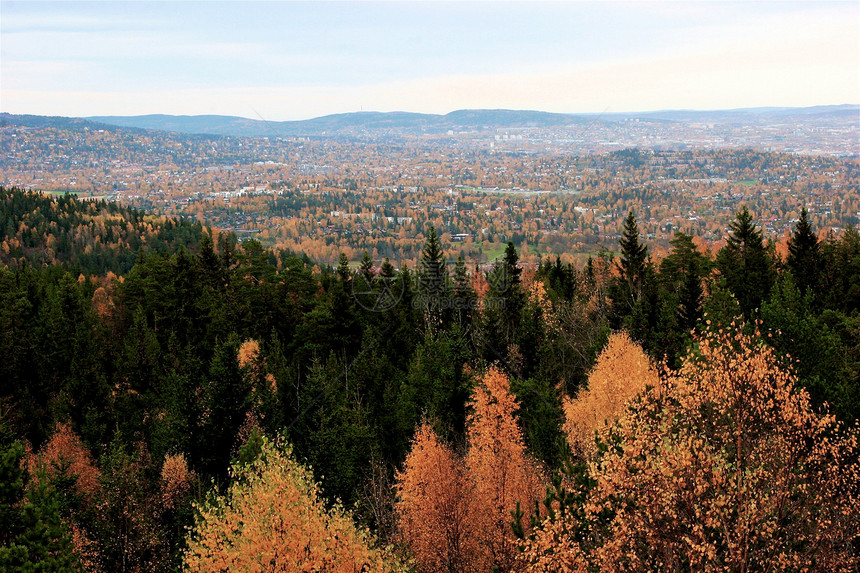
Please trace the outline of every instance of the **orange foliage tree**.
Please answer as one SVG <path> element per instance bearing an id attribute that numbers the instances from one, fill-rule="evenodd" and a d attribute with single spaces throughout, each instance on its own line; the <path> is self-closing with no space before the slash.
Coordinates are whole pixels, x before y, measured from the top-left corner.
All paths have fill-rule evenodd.
<path id="1" fill-rule="evenodd" d="M 473 410 L 468 420 L 467 436 L 469 445 L 466 463 L 474 488 L 474 493 L 472 526 L 476 528 L 480 554 L 483 562 L 482 570 L 509 570 L 516 558 L 518 549 L 511 525 L 512 519 L 511 510 L 520 505 L 526 512 L 527 521 L 535 500 L 542 496 L 543 483 L 537 462 L 527 454 L 515 415 L 519 407 L 515 397 L 510 391 L 508 378 L 496 368 L 490 368 L 473 391 Z"/>
<path id="2" fill-rule="evenodd" d="M 35 476 L 39 457 L 44 465 L 47 476 L 54 479 L 58 474 L 74 479 L 75 493 L 80 496 L 86 504 L 91 505 L 100 489 L 99 479 L 100 473 L 93 460 L 91 453 L 68 423 L 58 423 L 50 440 L 40 449 L 38 458 L 30 455 L 29 464 L 30 474 Z"/>
<path id="3" fill-rule="evenodd" d="M 525 510 L 523 525 L 528 525 L 531 509 L 541 494 L 543 486 L 539 465 L 527 453 L 514 415 L 519 406 L 510 391 L 507 377 L 492 367 L 482 378 L 473 393 L 473 411 L 468 420 L 468 452 L 463 461 L 441 442 L 428 424 L 422 425 L 417 432 L 402 472 L 397 473 L 397 511 L 401 533 L 416 558 L 421 572 L 509 570 L 516 561 L 518 549 L 512 526 L 512 512 L 518 505 Z"/>
<path id="4" fill-rule="evenodd" d="M 195 476 L 193 471 L 190 470 L 184 455 L 185 454 L 168 454 L 162 466 L 160 483 L 161 487 L 161 499 L 162 507 L 169 511 L 175 509 L 181 500 L 190 494 L 193 480 Z"/>
<path id="5" fill-rule="evenodd" d="M 604 349 L 598 357 L 594 368 L 589 376 L 587 389 L 581 390 L 575 399 L 565 398 L 564 405 L 565 419 L 564 429 L 574 452 L 586 458 L 593 457 L 596 452 L 595 432 L 608 425 L 612 425 L 622 414 L 628 401 L 648 387 L 658 386 L 659 379 L 657 371 L 639 345 L 632 341 L 627 333 L 621 332 L 611 335 Z"/>
<path id="6" fill-rule="evenodd" d="M 718 571 L 855 571 L 859 563 L 851 547 L 860 537 L 860 480 L 857 467 L 858 437 L 856 429 L 845 431 L 832 416 L 812 411 L 807 393 L 796 386 L 796 379 L 782 368 L 777 356 L 755 336 L 723 332 L 705 334 L 677 372 L 666 372 L 659 386 L 644 394 L 614 426 L 599 433 L 610 446 L 604 456 L 589 463 L 594 485 L 586 499 L 583 514 L 592 522 L 590 538 L 572 540 L 570 524 L 546 523 L 524 547 L 533 571 L 646 571 L 669 570 Z"/>
<path id="7" fill-rule="evenodd" d="M 399 531 L 420 565 L 420 570 L 428 572 L 459 572 L 474 570 L 475 542 L 470 516 L 470 502 L 473 492 L 471 485 L 467 479 L 465 463 L 449 447 L 440 442 L 431 425 L 425 422 L 418 429 L 412 443 L 412 448 L 405 461 L 403 470 L 396 475 L 397 506 Z"/>
<path id="8" fill-rule="evenodd" d="M 372 547 L 373 541 L 369 534 L 355 526 L 349 514 L 337 505 L 327 510 L 311 473 L 291 458 L 291 448 L 287 445 L 277 445 L 263 437 L 260 455 L 252 462 L 243 466 L 236 464 L 232 469 L 233 480 L 226 494 L 198 507 L 199 512 L 188 541 L 184 567 L 194 571 L 375 571 L 380 572 L 401 570 L 403 566 L 386 551 Z"/>
<path id="9" fill-rule="evenodd" d="M 37 470 L 41 462 L 48 480 L 70 480 L 73 485 L 72 492 L 80 499 L 81 507 L 70 507 L 70 515 L 65 516 L 72 533 L 72 540 L 75 551 L 81 561 L 85 571 L 97 570 L 96 564 L 99 558 L 98 550 L 96 544 L 79 521 L 76 510 L 94 508 L 101 493 L 100 472 L 96 466 L 90 451 L 74 431 L 69 423 L 57 423 L 53 434 L 48 442 L 44 444 L 37 455 L 31 454 L 28 458 L 29 473 L 34 479 L 38 479 L 39 474 Z"/>

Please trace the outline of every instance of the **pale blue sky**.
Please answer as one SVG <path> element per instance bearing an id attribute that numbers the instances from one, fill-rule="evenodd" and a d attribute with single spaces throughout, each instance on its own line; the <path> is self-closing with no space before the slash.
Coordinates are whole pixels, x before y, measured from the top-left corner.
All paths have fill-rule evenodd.
<path id="1" fill-rule="evenodd" d="M 228 2 L 224 1 L 160 2 L 0 1 L 0 111 L 49 115 L 225 114 L 283 120 L 359 110 L 445 112 L 463 108 L 536 109 L 571 113 L 689 108 L 698 109 L 860 103 L 860 2 L 506 2 Z"/>

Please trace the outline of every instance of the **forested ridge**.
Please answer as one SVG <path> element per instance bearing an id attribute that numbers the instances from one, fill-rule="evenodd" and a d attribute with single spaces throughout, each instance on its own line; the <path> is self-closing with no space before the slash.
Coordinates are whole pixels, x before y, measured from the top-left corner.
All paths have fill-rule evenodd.
<path id="1" fill-rule="evenodd" d="M 851 227 L 820 237 L 804 210 L 784 249 L 763 234 L 749 210 L 738 211 L 724 246 L 711 253 L 680 232 L 662 260 L 653 258 L 630 211 L 615 255 L 600 253 L 580 268 L 551 258 L 534 268 L 521 264 L 513 243 L 488 271 L 447 257 L 432 226 L 416 269 L 399 268 L 366 255 L 356 270 L 344 256 L 336 269 L 187 222 L 155 217 L 107 203 L 0 189 L 0 486 L 0 569 L 78 571 L 268 570 L 343 571 L 650 571 L 654 570 L 851 571 L 860 555 L 860 505 L 855 424 L 860 414 L 860 233 Z"/>
<path id="2" fill-rule="evenodd" d="M 25 264 L 36 265 L 59 265 L 74 273 L 105 275 L 108 271 L 123 275 L 130 270 L 139 251 L 175 252 L 180 246 L 188 248 L 199 244 L 202 234 L 202 224 L 153 215 L 101 200 L 80 201 L 73 194 L 50 195 L 0 187 L 0 262 L 13 269 Z"/>

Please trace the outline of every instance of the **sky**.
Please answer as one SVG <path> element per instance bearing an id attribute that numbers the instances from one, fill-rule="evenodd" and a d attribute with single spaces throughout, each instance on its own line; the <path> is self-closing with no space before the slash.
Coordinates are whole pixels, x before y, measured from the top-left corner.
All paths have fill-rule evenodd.
<path id="1" fill-rule="evenodd" d="M 556 1 L 552 2 L 258 1 L 0 1 L 0 112 L 79 117 L 160 113 L 184 115 L 219 114 L 282 121 L 364 110 L 445 113 L 459 109 L 526 109 L 568 113 L 591 113 L 686 109 L 708 110 L 766 106 L 801 106 L 860 103 L 860 1 L 714 2 L 692 0 L 663 2 Z"/>

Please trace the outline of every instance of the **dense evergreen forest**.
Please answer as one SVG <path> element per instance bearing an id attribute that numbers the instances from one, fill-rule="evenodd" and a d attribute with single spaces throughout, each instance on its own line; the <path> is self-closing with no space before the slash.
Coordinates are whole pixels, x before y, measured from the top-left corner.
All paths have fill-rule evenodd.
<path id="1" fill-rule="evenodd" d="M 246 566 L 235 555 L 247 550 L 263 563 L 285 560 L 300 570 L 534 571 L 690 569 L 713 563 L 734 570 L 788 570 L 811 554 L 810 570 L 839 570 L 858 556 L 857 437 L 842 431 L 860 417 L 860 234 L 853 227 L 821 237 L 803 212 L 784 251 L 761 232 L 749 210 L 738 211 L 725 245 L 712 254 L 679 231 L 667 256 L 654 261 L 630 211 L 617 256 L 599 254 L 581 268 L 550 259 L 533 268 L 520 265 L 513 243 L 489 270 L 447 258 L 432 227 L 417 269 L 401 269 L 366 256 L 359 267 L 322 268 L 309 259 L 183 221 L 160 218 L 108 203 L 0 189 L 0 542 L 0 570 L 117 571 L 239 570 Z M 782 495 L 771 521 L 752 537 L 777 556 L 737 569 L 737 547 L 723 538 L 720 524 L 692 518 L 690 529 L 678 525 L 684 505 L 637 522 L 658 485 L 641 483 L 645 461 L 671 436 L 690 457 L 690 475 L 659 486 L 682 493 L 693 482 L 700 500 L 732 481 L 701 469 L 723 426 L 770 438 L 748 458 L 727 458 L 724 475 L 739 471 L 760 487 L 751 496 Z M 575 412 L 599 396 L 622 395 L 627 384 L 636 407 L 617 406 L 596 425 L 577 426 Z M 301 540 L 311 526 L 323 531 L 278 555 L 245 548 L 254 538 Z M 757 472 L 774 448 L 801 448 L 796 468 L 787 459 L 775 475 Z M 266 508 L 302 515 L 305 531 L 257 528 L 273 516 Z M 442 516 L 426 512 L 446 506 L 431 495 L 460 499 Z M 315 565 L 294 565 L 316 551 L 317 543 L 327 548 Z M 504 496 L 486 485 L 508 475 Z M 672 543 L 647 536 L 648 530 L 667 535 L 678 529 Z M 497 500 L 472 504 L 457 518 L 462 499 Z M 657 458 L 666 467 L 685 467 L 679 458 Z M 663 557 L 640 553 L 665 542 Z M 734 502 L 715 503 L 706 510 L 716 515 Z M 741 377 L 748 390 L 730 391 Z M 347 545 L 350 557 L 331 557 Z M 470 538 L 469 528 L 491 533 Z M 700 535 L 712 545 L 685 540 Z M 732 411 L 750 412 L 739 423 Z"/>
<path id="2" fill-rule="evenodd" d="M 140 250 L 172 253 L 180 247 L 192 248 L 199 244 L 202 236 L 202 225 L 151 215 L 102 200 L 80 201 L 74 195 L 62 194 L 52 196 L 39 193 L 25 193 L 18 190 L 0 188 L 0 262 L 13 270 L 26 263 L 37 267 L 59 264 L 71 272 L 102 276 L 109 272 L 124 274 L 130 270 Z"/>

